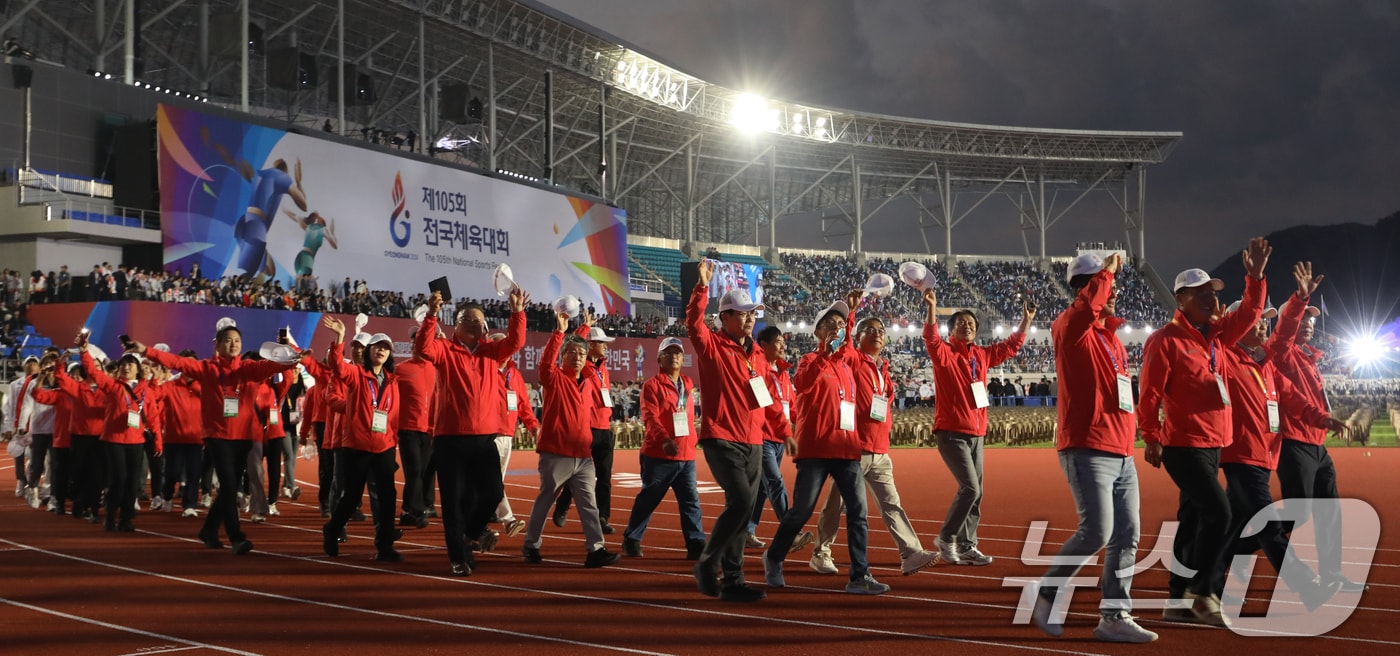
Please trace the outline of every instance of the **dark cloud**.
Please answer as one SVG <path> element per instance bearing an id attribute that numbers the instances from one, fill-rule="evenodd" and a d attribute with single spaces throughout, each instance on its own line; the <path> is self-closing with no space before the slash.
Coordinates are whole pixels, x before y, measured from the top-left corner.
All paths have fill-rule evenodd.
<path id="1" fill-rule="evenodd" d="M 887 114 L 964 122 L 1086 129 L 1182 130 L 1186 137 L 1168 162 L 1149 173 L 1147 253 L 1164 275 L 1186 266 L 1215 265 L 1252 235 L 1301 223 L 1372 222 L 1400 207 L 1400 188 L 1391 181 L 1400 165 L 1400 121 L 1393 116 L 1400 103 L 1400 12 L 1392 1 L 1175 0 L 1171 2 L 1000 0 L 908 0 L 720 2 L 705 0 L 545 0 L 548 4 L 625 38 L 708 80 L 738 88 L 766 89 L 775 97 Z M 1101 214 L 1055 227 L 1052 252 L 1063 253 L 1079 238 L 1112 238 L 1122 231 L 1110 204 Z M 1022 252 L 1016 220 L 1002 218 L 979 230 L 955 229 L 955 244 L 986 242 L 996 252 Z M 868 232 L 892 231 L 891 244 L 919 243 L 909 215 L 890 208 Z M 941 249 L 942 233 L 933 233 L 930 244 Z"/>

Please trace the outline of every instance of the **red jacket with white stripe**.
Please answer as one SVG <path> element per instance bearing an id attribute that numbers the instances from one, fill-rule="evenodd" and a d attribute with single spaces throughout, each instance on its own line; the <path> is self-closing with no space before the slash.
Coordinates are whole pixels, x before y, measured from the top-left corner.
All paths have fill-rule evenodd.
<path id="1" fill-rule="evenodd" d="M 505 340 L 494 342 L 481 340 L 473 350 L 451 338 L 437 339 L 437 318 L 431 315 L 425 319 L 415 339 L 415 346 L 424 359 L 437 365 L 440 388 L 437 419 L 433 431 L 434 435 L 453 435 L 494 436 L 503 423 L 506 404 L 504 381 L 499 372 L 500 364 L 511 358 L 525 343 L 525 317 L 523 312 L 512 312 Z"/>
<path id="2" fill-rule="evenodd" d="M 397 376 L 387 371 L 383 372 L 384 381 L 381 387 L 372 372 L 362 366 L 347 364 L 341 358 L 341 344 L 337 343 L 331 346 L 330 368 L 345 391 L 345 403 L 343 441 L 337 447 L 373 453 L 381 453 L 395 447 L 398 443 L 398 424 L 401 399 L 398 389 Z M 374 431 L 373 421 L 376 413 L 383 413 L 385 431 Z"/>
<path id="3" fill-rule="evenodd" d="M 1216 448 L 1231 444 L 1233 425 L 1230 408 L 1222 398 L 1216 379 L 1217 372 L 1223 379 L 1227 372 L 1227 350 L 1255 327 L 1264 305 L 1266 286 L 1264 281 L 1247 276 L 1245 294 L 1239 308 L 1206 328 L 1205 334 L 1193 326 L 1179 309 L 1169 324 L 1154 333 L 1146 340 L 1140 377 L 1140 403 L 1137 412 L 1144 439 L 1148 444 L 1159 443 L 1167 447 Z"/>
<path id="4" fill-rule="evenodd" d="M 1279 375 L 1270 358 L 1266 357 L 1261 365 L 1242 348 L 1237 345 L 1228 349 L 1227 383 L 1231 400 L 1233 441 L 1221 451 L 1221 462 L 1243 464 L 1276 470 L 1280 455 L 1281 437 L 1278 432 L 1270 430 L 1267 404 L 1271 401 L 1279 404 L 1280 422 L 1283 406 L 1299 407 L 1309 425 L 1325 427 L 1329 417 L 1326 412 L 1310 403 L 1302 393 L 1283 376 Z"/>

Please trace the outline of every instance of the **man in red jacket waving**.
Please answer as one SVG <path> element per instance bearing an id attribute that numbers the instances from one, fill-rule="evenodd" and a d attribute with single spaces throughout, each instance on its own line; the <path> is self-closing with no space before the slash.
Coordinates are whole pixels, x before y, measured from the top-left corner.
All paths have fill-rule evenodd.
<path id="1" fill-rule="evenodd" d="M 1226 350 L 1254 328 L 1262 311 L 1266 292 L 1263 270 L 1272 250 L 1265 239 L 1255 238 L 1242 255 L 1247 274 L 1244 299 L 1236 313 L 1226 313 L 1217 296 L 1224 284 L 1201 269 L 1189 269 L 1177 275 L 1174 286 L 1178 308 L 1173 320 L 1145 341 L 1140 381 L 1140 405 L 1136 410 L 1146 446 L 1144 458 L 1152 467 L 1164 467 L 1181 492 L 1178 529 L 1173 546 L 1174 559 L 1194 572 L 1189 576 L 1173 571 L 1170 582 L 1170 599 L 1184 601 L 1163 611 L 1163 620 L 1227 626 L 1229 620 L 1221 613 L 1215 583 L 1216 565 L 1224 550 L 1231 521 L 1229 503 L 1218 479 L 1221 448 L 1232 442 L 1231 404 L 1226 383 Z"/>

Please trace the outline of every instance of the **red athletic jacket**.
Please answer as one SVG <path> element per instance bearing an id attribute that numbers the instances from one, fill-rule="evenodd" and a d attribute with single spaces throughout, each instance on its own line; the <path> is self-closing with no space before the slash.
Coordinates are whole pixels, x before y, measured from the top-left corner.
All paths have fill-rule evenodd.
<path id="1" fill-rule="evenodd" d="M 38 403 L 54 407 L 54 431 L 52 441 L 52 448 L 66 449 L 71 447 L 71 424 L 74 413 L 74 397 L 57 387 L 52 389 L 37 387 L 32 392 L 33 399 Z M 56 376 L 63 375 L 61 365 L 56 371 Z"/>
<path id="2" fill-rule="evenodd" d="M 862 443 L 862 450 L 869 453 L 884 454 L 889 452 L 895 391 L 888 361 L 883 358 L 877 360 L 854 347 L 856 318 L 853 310 L 848 317 L 847 334 L 851 348 L 842 348 L 840 352 L 855 376 L 856 394 L 856 428 Z M 883 420 L 876 420 L 871 416 L 876 394 L 885 397 L 886 405 Z"/>
<path id="3" fill-rule="evenodd" d="M 589 400 L 593 403 L 592 413 L 591 428 L 599 430 L 610 429 L 613 407 L 604 405 L 601 396 L 601 390 L 612 390 L 610 372 L 606 369 L 606 361 L 595 363 L 590 360 L 584 366 L 584 375 L 598 378 L 598 397 Z M 586 324 L 581 324 L 575 334 L 587 340 L 592 330 Z M 610 399 L 615 406 L 618 402 L 618 398 Z"/>
<path id="4" fill-rule="evenodd" d="M 163 438 L 166 444 L 202 444 L 204 431 L 202 426 L 201 413 L 200 384 L 185 375 L 163 384 L 162 388 L 165 392 L 164 413 L 164 422 L 165 430 Z"/>
<path id="5" fill-rule="evenodd" d="M 749 380 L 760 377 L 768 366 L 762 350 L 747 336 L 743 346 L 724 333 L 716 334 L 704 323 L 704 311 L 708 298 L 708 287 L 697 284 L 686 307 L 686 325 L 699 371 L 703 408 L 699 439 L 719 439 L 753 445 L 762 444 L 766 413 L 758 404 Z"/>
<path id="6" fill-rule="evenodd" d="M 536 418 L 530 403 L 528 391 L 524 378 L 512 360 L 508 360 L 505 368 L 501 374 L 505 381 L 505 386 L 508 392 L 514 392 L 516 397 L 516 410 L 511 410 L 507 404 L 505 420 L 496 435 L 500 436 L 514 436 L 517 423 L 523 423 L 527 430 L 538 431 L 541 422 Z"/>
<path id="7" fill-rule="evenodd" d="M 1272 359 L 1279 372 L 1293 384 L 1307 401 L 1317 408 L 1330 412 L 1330 406 L 1324 390 L 1324 382 L 1317 365 L 1323 359 L 1323 353 L 1310 345 L 1293 343 L 1310 299 L 1297 297 L 1296 292 L 1284 306 L 1274 335 L 1280 339 L 1271 350 Z M 1283 438 L 1311 445 L 1322 445 L 1326 439 L 1326 430 L 1309 421 L 1302 404 L 1285 402 L 1281 408 L 1283 414 L 1280 434 Z"/>
<path id="8" fill-rule="evenodd" d="M 1024 343 L 1026 335 L 1020 331 L 985 348 L 974 344 L 945 341 L 940 337 L 937 323 L 925 323 L 923 333 L 926 349 L 930 356 L 937 395 L 935 410 L 934 431 L 942 430 L 977 436 L 985 436 L 987 429 L 987 408 L 976 408 L 971 386 L 975 381 L 986 385 L 988 370 L 997 366 L 1017 353 Z"/>
<path id="9" fill-rule="evenodd" d="M 1226 376 L 1226 350 L 1256 325 L 1263 308 L 1266 290 L 1264 281 L 1247 276 L 1245 294 L 1240 307 L 1208 327 L 1205 335 L 1192 326 L 1180 309 L 1168 325 L 1156 331 L 1146 340 L 1140 377 L 1140 403 L 1137 409 L 1138 419 L 1145 441 L 1171 447 L 1214 448 L 1226 446 L 1232 441 L 1231 409 L 1222 401 L 1215 375 Z M 1159 409 L 1166 418 L 1159 417 Z"/>
<path id="10" fill-rule="evenodd" d="M 841 430 L 840 425 L 840 407 L 842 402 L 855 403 L 856 383 L 853 373 L 841 351 L 852 348 L 848 339 L 835 353 L 810 353 L 802 357 L 797 366 L 794 383 L 798 390 L 795 437 L 798 450 L 793 460 L 812 459 L 829 459 L 860 460 L 862 453 L 862 441 L 856 430 Z"/>
<path id="11" fill-rule="evenodd" d="M 683 374 L 678 378 L 684 393 L 678 392 L 675 381 L 663 373 L 658 373 L 644 383 L 641 391 L 640 409 L 645 431 L 641 454 L 651 458 L 678 461 L 695 461 L 697 438 L 694 422 L 693 381 Z M 684 436 L 676 436 L 674 417 L 677 412 L 684 412 L 687 430 Z M 678 448 L 677 455 L 668 455 L 663 448 L 663 444 L 673 440 Z"/>
<path id="12" fill-rule="evenodd" d="M 1056 450 L 1076 448 L 1091 449 L 1122 456 L 1133 455 L 1137 422 L 1135 413 L 1121 410 L 1118 404 L 1118 374 L 1129 375 L 1127 353 L 1116 332 L 1125 321 L 1113 316 L 1101 324 L 1097 318 L 1109 298 L 1114 282 L 1114 275 L 1106 269 L 1093 276 L 1068 308 L 1056 318 L 1051 327 L 1059 391 Z"/>
<path id="13" fill-rule="evenodd" d="M 56 373 L 55 379 L 59 390 L 72 399 L 69 426 L 69 438 L 74 435 L 97 437 L 102 434 L 106 416 L 106 395 L 92 383 L 86 381 L 80 382 L 67 375 L 61 368 Z"/>
<path id="14" fill-rule="evenodd" d="M 325 431 L 321 447 L 324 450 L 332 450 L 341 447 L 344 430 L 343 416 L 346 398 L 346 390 L 334 372 L 325 365 L 311 357 L 303 358 L 302 364 L 317 382 L 316 388 L 323 388 L 319 403 L 325 414 Z M 337 362 L 343 362 L 339 348 L 333 345 L 332 358 Z"/>
<path id="15" fill-rule="evenodd" d="M 330 368 L 345 391 L 345 409 L 343 420 L 342 440 L 337 447 L 380 454 L 398 445 L 398 423 L 400 403 L 397 378 L 393 373 L 385 371 L 382 388 L 372 373 L 363 367 L 344 363 L 341 357 L 341 344 L 337 343 L 331 346 Z M 384 413 L 384 431 L 374 431 L 373 421 L 376 411 Z"/>
<path id="16" fill-rule="evenodd" d="M 764 369 L 764 379 L 774 403 L 764 409 L 763 440 L 771 442 L 784 443 L 792 434 L 792 421 L 794 417 L 796 397 L 789 372 L 789 365 L 781 360 Z"/>
<path id="17" fill-rule="evenodd" d="M 440 389 L 437 420 L 433 431 L 435 435 L 494 435 L 504 421 L 506 402 L 504 382 L 499 373 L 499 365 L 517 352 L 525 344 L 525 318 L 523 312 L 513 312 L 510 317 L 506 339 L 495 342 L 480 341 L 474 351 L 450 338 L 437 339 L 437 318 L 432 316 L 426 318 L 416 336 L 415 346 L 424 359 L 438 366 Z"/>
<path id="18" fill-rule="evenodd" d="M 576 379 L 558 367 L 558 360 L 564 337 L 564 332 L 554 331 L 543 350 L 539 364 L 540 378 L 544 396 L 543 418 L 537 443 L 537 452 L 573 458 L 591 458 L 592 431 L 590 426 L 592 419 L 592 406 L 589 400 L 591 394 L 597 394 L 597 378 L 585 376 Z"/>
<path id="19" fill-rule="evenodd" d="M 314 437 L 314 424 L 318 422 L 325 424 L 325 408 L 324 399 L 325 389 L 320 380 L 316 385 L 312 386 L 303 397 L 302 406 L 302 419 L 298 428 L 298 434 L 304 444 Z"/>
<path id="20" fill-rule="evenodd" d="M 1281 437 L 1279 433 L 1269 430 L 1268 401 L 1278 403 L 1281 423 L 1283 407 L 1293 406 L 1298 408 L 1311 426 L 1325 426 L 1329 417 L 1326 412 L 1310 403 L 1304 395 L 1283 376 L 1278 374 L 1270 358 L 1266 357 L 1262 364 L 1257 363 L 1243 348 L 1236 345 L 1228 349 L 1227 383 L 1231 400 L 1233 441 L 1221 451 L 1221 462 L 1251 465 L 1276 470 L 1280 455 Z"/>
<path id="21" fill-rule="evenodd" d="M 399 381 L 400 401 L 400 430 L 431 433 L 432 425 L 430 420 L 438 374 L 433 364 L 417 357 L 396 364 L 395 372 Z"/>
<path id="22" fill-rule="evenodd" d="M 144 355 L 169 369 L 181 371 L 182 375 L 199 382 L 201 387 L 201 406 L 205 437 L 214 439 L 245 440 L 263 439 L 261 430 L 254 432 L 247 430 L 230 431 L 230 427 L 238 424 L 235 419 L 252 416 L 253 409 L 241 400 L 246 398 L 241 387 L 247 382 L 264 380 L 293 366 L 269 361 L 257 361 L 245 362 L 239 357 L 227 358 L 219 356 L 204 360 L 197 360 L 147 348 Z M 229 418 L 224 417 L 225 396 L 239 399 L 237 417 Z"/>
<path id="23" fill-rule="evenodd" d="M 106 411 L 101 441 L 119 444 L 145 444 L 144 430 L 150 425 L 144 413 L 158 392 L 148 381 L 139 381 L 132 385 L 117 381 L 96 366 L 90 354 L 84 350 L 81 359 L 87 377 L 95 382 L 100 390 L 106 395 Z M 163 452 L 163 446 L 159 433 L 155 437 L 155 452 Z M 130 412 L 136 412 L 138 416 L 135 422 L 130 421 Z"/>

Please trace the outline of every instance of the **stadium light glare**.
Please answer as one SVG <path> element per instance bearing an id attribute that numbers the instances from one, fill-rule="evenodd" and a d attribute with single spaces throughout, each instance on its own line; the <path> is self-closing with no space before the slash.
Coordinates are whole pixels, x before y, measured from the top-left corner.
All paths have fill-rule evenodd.
<path id="1" fill-rule="evenodd" d="M 1030 334 L 1034 334 L 1038 333 L 1038 327 L 1037 327 L 1033 325 L 1029 328 L 1029 332 Z"/>
<path id="2" fill-rule="evenodd" d="M 946 324 L 940 326 L 939 331 L 942 335 L 947 335 L 949 331 L 947 325 L 946 327 Z"/>
<path id="3" fill-rule="evenodd" d="M 804 329 L 807 327 L 805 321 L 805 320 L 799 322 L 799 327 L 800 329 Z"/>
<path id="4" fill-rule="evenodd" d="M 1355 360 L 1358 365 L 1368 365 L 1385 357 L 1385 347 L 1373 336 L 1363 336 L 1355 338 L 1348 343 L 1347 350 L 1347 355 Z"/>
<path id="5" fill-rule="evenodd" d="M 1125 323 L 1122 329 L 1125 334 L 1131 334 L 1132 330 L 1132 329 L 1131 325 Z"/>
<path id="6" fill-rule="evenodd" d="M 790 328 L 789 329 L 793 327 L 793 322 L 789 320 L 787 321 L 786 322 L 786 328 Z"/>
<path id="7" fill-rule="evenodd" d="M 997 325 L 994 330 L 995 334 L 1000 335 L 1004 332 L 1004 327 L 1000 325 Z"/>
<path id="8" fill-rule="evenodd" d="M 768 128 L 770 114 L 767 102 L 761 98 L 751 93 L 742 93 L 733 100 L 730 113 L 730 122 L 741 131 L 747 134 L 756 134 Z M 776 113 L 772 116 L 776 119 Z"/>

